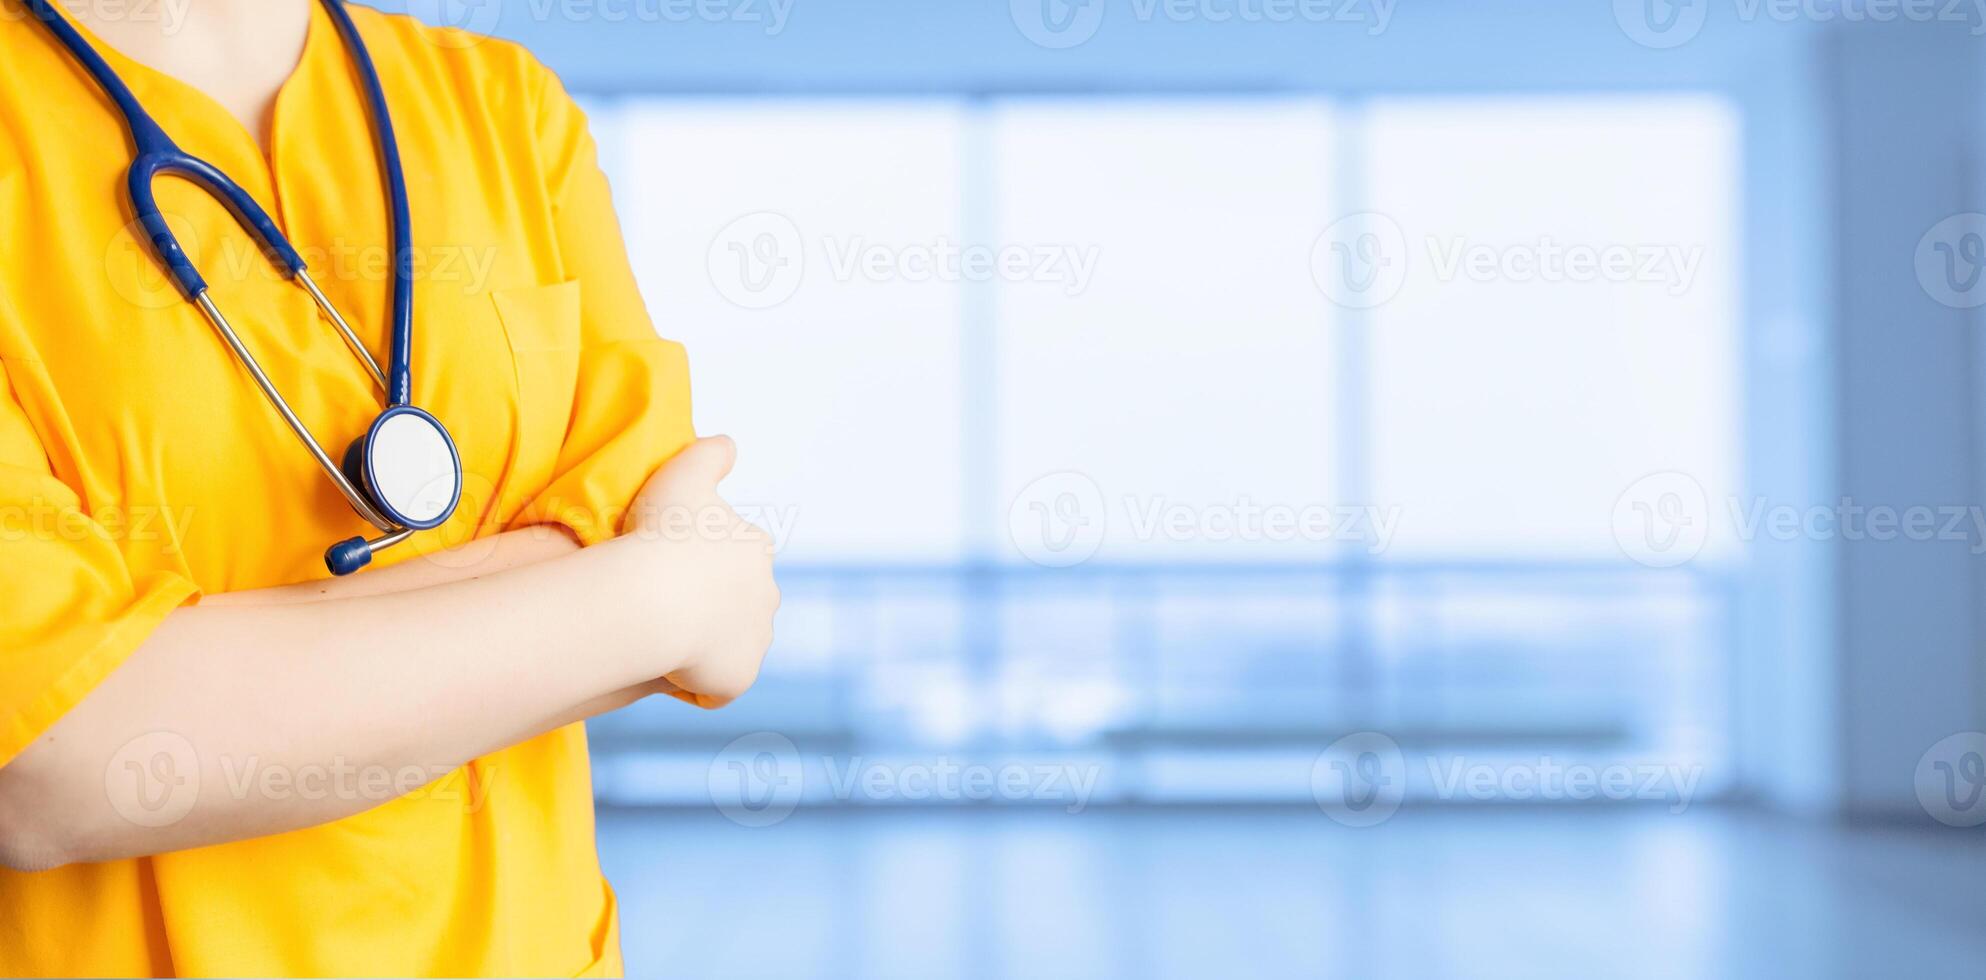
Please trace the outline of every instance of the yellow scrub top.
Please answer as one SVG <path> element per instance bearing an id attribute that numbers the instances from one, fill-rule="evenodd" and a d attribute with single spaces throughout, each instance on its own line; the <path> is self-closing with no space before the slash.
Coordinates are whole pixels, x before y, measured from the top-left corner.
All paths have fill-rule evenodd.
<path id="1" fill-rule="evenodd" d="M 269 406 L 199 312 L 180 298 L 134 230 L 123 181 L 132 145 L 109 101 L 17 0 L 0 3 L 0 362 L 0 765 L 16 756 L 124 661 L 171 611 L 202 596 L 323 578 L 322 549 L 366 530 Z M 391 563 L 522 525 L 563 524 L 588 545 L 612 536 L 645 478 L 692 439 L 685 354 L 657 336 L 639 298 L 585 120 L 554 76 L 518 47 L 352 7 L 386 90 L 407 174 L 416 256 L 415 403 L 435 413 L 457 438 L 466 472 L 463 504 L 448 525 L 381 559 Z M 0 870 L 0 975 L 616 975 L 620 970 L 615 900 L 598 867 L 585 731 L 576 724 L 473 762 L 423 790 L 326 826 L 202 849 L 25 874 Z M 204 94 L 90 39 L 172 138 L 233 177 L 273 215 L 382 364 L 387 356 L 388 230 L 375 138 L 348 54 L 330 18 L 314 0 L 307 47 L 276 103 L 268 157 L 235 118 Z M 218 203 L 180 180 L 161 178 L 157 197 L 223 308 L 294 408 L 335 456 L 381 411 L 376 385 L 302 291 L 276 273 Z"/>

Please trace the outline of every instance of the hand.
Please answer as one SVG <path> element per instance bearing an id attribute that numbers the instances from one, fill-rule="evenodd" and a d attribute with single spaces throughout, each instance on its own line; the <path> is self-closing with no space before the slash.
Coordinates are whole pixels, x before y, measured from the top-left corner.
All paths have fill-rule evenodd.
<path id="1" fill-rule="evenodd" d="M 679 697 L 708 709 L 726 705 L 752 686 L 772 639 L 773 619 L 781 598 L 772 573 L 773 544 L 768 534 L 740 517 L 718 494 L 717 485 L 728 475 L 735 460 L 735 446 L 728 437 L 699 439 L 658 471 L 637 497 L 627 535 L 616 544 L 633 554 L 641 603 L 647 609 L 666 663 L 678 664 L 662 680 L 682 691 Z"/>

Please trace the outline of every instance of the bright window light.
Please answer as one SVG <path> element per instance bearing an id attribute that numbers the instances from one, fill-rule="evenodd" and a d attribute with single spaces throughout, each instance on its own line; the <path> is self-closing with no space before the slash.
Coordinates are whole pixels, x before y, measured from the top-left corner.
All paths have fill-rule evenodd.
<path id="1" fill-rule="evenodd" d="M 1737 121 L 1723 102 L 1706 98 L 1382 99 L 1361 116 L 1363 207 L 1394 222 L 1407 250 L 1398 293 L 1368 311 L 1370 412 L 1367 433 L 1372 496 L 1401 512 L 1400 529 L 1388 558 L 1619 559 L 1612 514 L 1624 491 L 1649 474 L 1680 472 L 1702 488 L 1712 519 L 1726 518 L 1739 487 L 1736 360 L 1738 331 Z M 1712 533 L 1707 558 L 1734 535 Z"/>
<path id="2" fill-rule="evenodd" d="M 740 461 L 727 488 L 734 500 L 790 520 L 788 560 L 953 560 L 961 543 L 959 283 L 919 273 L 917 262 L 960 238 L 960 110 L 948 103 L 643 100 L 611 111 L 610 163 L 631 254 L 660 333 L 688 345 L 694 378 L 723 378 L 696 388 L 699 431 L 732 434 L 740 444 Z"/>
<path id="3" fill-rule="evenodd" d="M 1324 508 L 1334 503 L 1334 346 L 1331 309 L 1307 273 L 1309 246 L 1329 208 L 1334 144 L 1329 108 L 1316 100 L 1149 102 L 1050 101 L 1006 103 L 993 115 L 990 145 L 996 240 L 1033 249 L 1074 251 L 1092 257 L 1093 273 L 1080 285 L 1059 279 L 1002 283 L 997 295 L 997 475 L 1001 502 L 1028 498 L 1030 482 L 1069 470 L 1093 482 L 1107 512 L 1107 529 L 1096 556 L 1111 561 L 1323 560 L 1332 549 L 1320 539 L 1265 530 L 1249 508 Z"/>

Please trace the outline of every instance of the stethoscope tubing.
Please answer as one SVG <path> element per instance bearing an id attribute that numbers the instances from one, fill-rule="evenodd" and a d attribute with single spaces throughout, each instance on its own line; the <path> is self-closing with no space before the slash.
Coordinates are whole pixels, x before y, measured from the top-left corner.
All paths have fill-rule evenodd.
<path id="1" fill-rule="evenodd" d="M 248 371 L 256 386 L 355 510 L 369 523 L 383 532 L 397 532 L 401 528 L 383 513 L 352 483 L 290 406 L 228 321 L 206 292 L 202 291 L 193 301 Z M 315 295 L 321 295 L 312 281 L 308 290 Z M 308 274 L 299 272 L 299 276 L 308 282 Z"/>
<path id="2" fill-rule="evenodd" d="M 377 68 L 342 0 L 325 0 L 324 6 L 339 29 L 359 73 L 372 120 L 388 200 L 394 256 L 393 286 L 391 296 L 392 351 L 387 378 L 387 399 L 390 407 L 412 405 L 411 378 L 414 256 L 412 246 L 410 207 L 399 145 Z"/>
<path id="3" fill-rule="evenodd" d="M 127 175 L 127 190 L 136 216 L 156 253 L 187 300 L 196 303 L 208 286 L 158 207 L 153 185 L 158 174 L 171 174 L 192 181 L 226 205 L 234 216 L 295 279 L 308 269 L 304 259 L 256 200 L 217 167 L 182 150 L 144 108 L 107 62 L 48 0 L 25 0 L 29 7 L 102 88 L 125 120 L 137 153 Z M 331 308 L 313 282 L 307 288 L 384 388 L 389 407 L 412 403 L 411 362 L 413 303 L 413 257 L 410 208 L 398 144 L 375 64 L 341 0 L 325 0 L 323 4 L 343 38 L 357 68 L 376 135 L 389 210 L 394 257 L 390 309 L 391 334 L 389 363 L 383 372 L 343 318 Z"/>
<path id="4" fill-rule="evenodd" d="M 333 574 L 346 575 L 366 565 L 375 553 L 408 540 L 418 530 L 437 526 L 451 515 L 459 502 L 461 463 L 456 448 L 439 421 L 412 406 L 413 255 L 410 211 L 398 144 L 376 67 L 342 0 L 323 0 L 358 72 L 379 149 L 394 255 L 390 310 L 390 358 L 384 370 L 307 271 L 303 258 L 255 199 L 217 167 L 182 150 L 153 119 L 108 63 L 48 0 L 25 0 L 30 10 L 95 80 L 124 118 L 134 144 L 134 158 L 127 175 L 127 189 L 134 212 L 152 248 L 186 299 L 196 306 L 250 374 L 256 386 L 357 514 L 381 533 L 376 539 L 354 538 L 335 544 L 325 555 Z M 153 183 L 161 173 L 177 176 L 197 185 L 226 206 L 237 220 L 311 297 L 321 315 L 330 322 L 382 390 L 387 408 L 361 442 L 368 448 L 388 418 L 403 414 L 417 415 L 437 433 L 455 468 L 454 498 L 437 514 L 403 518 L 395 501 L 376 503 L 322 446 L 285 399 L 212 298 L 207 284 L 157 206 Z M 377 479 L 361 462 L 358 470 L 370 486 Z M 356 443 L 348 456 L 361 450 Z"/>

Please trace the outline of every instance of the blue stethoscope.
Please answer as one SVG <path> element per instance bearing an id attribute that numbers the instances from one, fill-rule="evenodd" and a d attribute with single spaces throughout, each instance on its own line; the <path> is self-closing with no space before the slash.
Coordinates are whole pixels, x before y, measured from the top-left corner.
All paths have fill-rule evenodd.
<path id="1" fill-rule="evenodd" d="M 446 522 L 460 503 L 463 478 L 459 452 L 439 419 L 411 404 L 412 285 L 413 259 L 406 189 L 395 135 L 375 65 L 341 0 L 323 1 L 348 46 L 367 98 L 379 146 L 389 203 L 394 253 L 391 354 L 386 372 L 307 273 L 305 262 L 267 213 L 244 190 L 213 165 L 181 150 L 142 107 L 118 75 L 48 0 L 26 0 L 35 15 L 93 77 L 123 115 L 136 149 L 128 174 L 128 195 L 153 249 L 187 299 L 199 308 L 244 366 L 261 391 L 358 514 L 380 531 L 378 538 L 357 537 L 332 545 L 324 556 L 333 575 L 348 575 L 368 565 L 377 553 Z M 363 436 L 351 443 L 340 464 L 334 462 L 288 404 L 211 299 L 206 282 L 186 254 L 155 203 L 152 181 L 162 172 L 195 182 L 227 205 L 235 217 L 309 294 L 386 394 L 387 407 Z"/>

